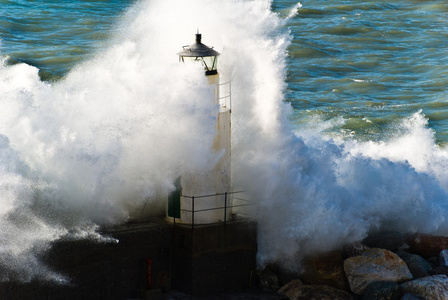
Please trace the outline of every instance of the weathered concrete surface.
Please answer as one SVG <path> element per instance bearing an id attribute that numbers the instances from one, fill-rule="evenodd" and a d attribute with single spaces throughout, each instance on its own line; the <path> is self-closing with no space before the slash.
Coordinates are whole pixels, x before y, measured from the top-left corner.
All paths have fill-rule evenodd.
<path id="1" fill-rule="evenodd" d="M 233 221 L 224 226 L 220 224 L 195 226 L 194 231 L 188 226 L 176 226 L 173 237 L 173 253 L 172 284 L 178 289 L 193 294 L 199 294 L 216 293 L 247 288 L 250 283 L 251 277 L 255 276 L 257 247 L 256 222 L 248 220 Z"/>
<path id="2" fill-rule="evenodd" d="M 131 223 L 105 230 L 103 234 L 117 239 L 119 243 L 99 243 L 91 240 L 63 241 L 55 242 L 51 250 L 41 259 L 52 269 L 63 275 L 67 276 L 71 281 L 70 285 L 59 285 L 49 282 L 36 281 L 29 283 L 0 283 L 0 299 L 117 299 L 140 298 L 147 287 L 147 259 L 152 258 L 152 278 L 153 288 L 165 288 L 161 285 L 166 283 L 165 277 L 170 277 L 171 236 L 172 226 L 166 223 L 149 221 Z"/>
<path id="3" fill-rule="evenodd" d="M 71 279 L 70 285 L 60 285 L 49 282 L 37 281 L 26 283 L 10 282 L 0 283 L 0 299 L 114 299 L 143 299 L 148 286 L 148 259 L 151 259 L 151 289 L 159 289 L 163 292 L 172 288 L 186 293 L 216 293 L 236 290 L 249 286 L 251 271 L 255 268 L 256 246 L 256 226 L 254 221 L 229 222 L 226 226 L 222 224 L 198 226 L 193 230 L 189 227 L 175 226 L 160 220 L 145 220 L 126 224 L 103 230 L 103 234 L 117 239 L 119 243 L 99 243 L 91 240 L 67 241 L 59 241 L 41 258 L 50 268 Z"/>

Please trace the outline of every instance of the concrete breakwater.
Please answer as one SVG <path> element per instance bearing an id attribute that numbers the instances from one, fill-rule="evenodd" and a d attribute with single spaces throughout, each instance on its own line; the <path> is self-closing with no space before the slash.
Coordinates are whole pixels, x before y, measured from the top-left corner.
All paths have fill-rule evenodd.
<path id="1" fill-rule="evenodd" d="M 255 258 L 257 253 L 256 222 L 242 219 L 230 222 L 196 226 L 176 225 L 159 220 L 144 220 L 125 224 L 103 230 L 102 234 L 119 242 L 99 243 L 91 240 L 59 241 L 42 257 L 49 267 L 70 279 L 69 285 L 37 280 L 30 282 L 0 282 L 0 299 L 142 299 L 195 300 L 214 299 L 218 300 L 241 299 L 355 299 L 369 300 L 374 299 L 448 299 L 448 237 L 436 236 L 418 233 L 407 235 L 396 232 L 382 232 L 371 235 L 364 240 L 330 252 L 304 257 L 300 274 L 287 272 L 274 264 L 262 270 L 256 270 Z M 257 290 L 246 289 L 255 286 Z"/>
<path id="2" fill-rule="evenodd" d="M 57 241 L 42 258 L 50 268 L 69 278 L 70 284 L 61 284 L 36 280 L 29 282 L 8 282 L 0 283 L 0 299 L 158 299 L 161 294 L 173 289 L 194 294 L 210 294 L 238 290 L 248 287 L 255 268 L 257 247 L 256 236 L 256 222 L 249 220 L 238 220 L 230 222 L 196 226 L 176 225 L 160 220 L 152 219 L 129 223 L 103 230 L 102 234 L 114 238 L 117 242 L 100 243 L 88 239 L 72 241 Z"/>

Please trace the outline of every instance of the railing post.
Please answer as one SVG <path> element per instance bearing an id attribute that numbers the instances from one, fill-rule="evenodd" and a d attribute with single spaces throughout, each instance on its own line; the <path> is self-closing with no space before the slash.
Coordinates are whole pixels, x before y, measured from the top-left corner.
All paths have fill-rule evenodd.
<path id="1" fill-rule="evenodd" d="M 176 223 L 176 209 L 175 211 L 176 207 L 177 206 L 173 205 L 173 227 L 175 227 Z"/>
<path id="2" fill-rule="evenodd" d="M 194 196 L 192 196 L 192 229 L 194 229 Z"/>
<path id="3" fill-rule="evenodd" d="M 229 103 L 230 109 L 232 109 L 232 105 L 231 90 L 231 83 L 229 80 L 228 84 L 229 88 Z"/>
<path id="4" fill-rule="evenodd" d="M 225 198 L 224 211 L 224 225 L 226 225 L 226 223 L 227 217 L 226 219 L 227 213 L 227 192 L 224 193 Z"/>

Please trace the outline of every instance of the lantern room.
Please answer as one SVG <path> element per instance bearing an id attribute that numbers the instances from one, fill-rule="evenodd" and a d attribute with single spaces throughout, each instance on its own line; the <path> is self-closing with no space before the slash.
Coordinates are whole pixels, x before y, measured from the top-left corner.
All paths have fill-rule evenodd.
<path id="1" fill-rule="evenodd" d="M 201 34 L 197 32 L 196 37 L 196 41 L 194 44 L 187 46 L 183 46 L 183 50 L 177 54 L 181 62 L 192 61 L 200 61 L 204 67 L 206 76 L 213 75 L 217 74 L 217 63 L 219 52 L 215 51 L 212 47 L 208 47 L 201 42 Z"/>

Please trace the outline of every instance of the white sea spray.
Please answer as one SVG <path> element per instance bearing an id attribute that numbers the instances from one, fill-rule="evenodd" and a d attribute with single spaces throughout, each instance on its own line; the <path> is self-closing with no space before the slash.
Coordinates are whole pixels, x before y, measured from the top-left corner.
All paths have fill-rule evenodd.
<path id="1" fill-rule="evenodd" d="M 259 264 L 277 261 L 297 270 L 301 256 L 309 253 L 337 248 L 345 243 L 362 239 L 369 231 L 381 228 L 448 234 L 447 201 L 446 150 L 437 146 L 422 114 L 417 112 L 390 130 L 401 132 L 387 140 L 364 142 L 328 138 L 323 132 L 333 122 L 342 123 L 342 119 L 327 121 L 316 120 L 309 128 L 292 128 L 289 118 L 293 109 L 283 100 L 286 88 L 287 51 L 291 38 L 285 20 L 271 11 L 271 2 L 259 0 L 245 1 L 154 0 L 138 2 L 122 18 L 115 36 L 91 59 L 78 65 L 58 83 L 41 82 L 35 67 L 25 64 L 0 67 L 0 132 L 1 136 L 0 177 L 0 223 L 4 229 L 0 234 L 2 259 L 0 263 L 6 274 L 29 279 L 49 272 L 37 259 L 39 252 L 47 250 L 51 242 L 62 237 L 102 239 L 96 233 L 98 225 L 116 224 L 140 216 L 143 207 L 151 213 L 160 212 L 177 176 L 182 173 L 212 168 L 217 156 L 211 149 L 215 133 L 216 109 L 211 100 L 213 95 L 200 66 L 179 65 L 176 54 L 183 45 L 191 44 L 198 29 L 202 34 L 203 42 L 221 52 L 219 69 L 223 79 L 232 81 L 232 133 L 233 185 L 235 190 L 244 190 L 250 200 L 257 204 L 254 215 L 259 225 Z"/>

